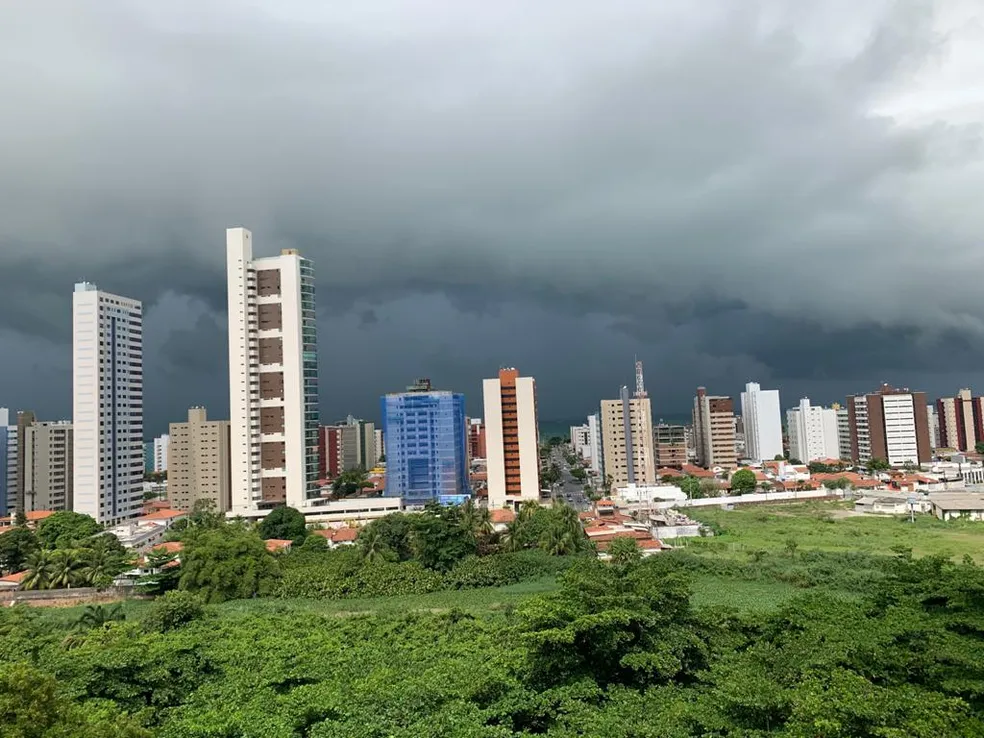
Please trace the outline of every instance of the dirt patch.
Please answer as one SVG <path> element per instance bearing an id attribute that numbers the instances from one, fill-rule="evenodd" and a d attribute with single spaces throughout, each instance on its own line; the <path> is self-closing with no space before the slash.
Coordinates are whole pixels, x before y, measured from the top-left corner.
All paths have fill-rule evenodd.
<path id="1" fill-rule="evenodd" d="M 99 604 L 106 604 L 124 601 L 126 598 L 119 595 L 94 595 L 89 597 L 68 599 L 64 598 L 40 599 L 36 598 L 26 599 L 28 598 L 20 599 L 14 597 L 2 604 L 6 606 L 12 606 L 16 604 L 34 607 L 51 607 L 60 608 Z"/>

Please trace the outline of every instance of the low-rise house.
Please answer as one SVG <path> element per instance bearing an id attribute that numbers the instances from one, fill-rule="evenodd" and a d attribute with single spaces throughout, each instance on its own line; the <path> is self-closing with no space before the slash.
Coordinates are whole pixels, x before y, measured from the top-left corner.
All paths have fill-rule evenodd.
<path id="1" fill-rule="evenodd" d="M 701 535 L 701 527 L 699 523 L 676 510 L 669 509 L 648 516 L 653 538 L 658 540 L 687 537 L 696 537 Z"/>
<path id="2" fill-rule="evenodd" d="M 516 520 L 516 513 L 510 509 L 504 508 L 490 511 L 490 517 L 494 532 L 502 532 L 506 530 L 509 524 Z"/>
<path id="3" fill-rule="evenodd" d="M 933 513 L 938 519 L 946 521 L 961 518 L 976 521 L 984 521 L 984 495 L 979 492 L 948 492 L 929 495 Z"/>
<path id="4" fill-rule="evenodd" d="M 334 549 L 342 546 L 355 545 L 359 532 L 358 528 L 347 526 L 340 527 L 321 529 L 312 531 L 313 534 L 325 538 L 329 549 Z"/>
<path id="5" fill-rule="evenodd" d="M 0 591 L 9 591 L 18 590 L 21 588 L 23 581 L 29 573 L 29 571 L 25 570 L 20 572 L 9 574 L 0 578 Z"/>
<path id="6" fill-rule="evenodd" d="M 147 551 L 162 541 L 169 529 L 179 520 L 187 517 L 187 512 L 165 508 L 157 510 L 128 522 L 116 526 L 108 531 L 117 538 L 124 547 L 140 551 Z"/>
<path id="7" fill-rule="evenodd" d="M 286 539 L 265 539 L 265 545 L 268 552 L 275 553 L 286 553 L 290 551 L 293 543 L 293 541 Z"/>
<path id="8" fill-rule="evenodd" d="M 44 510 L 30 511 L 24 514 L 27 529 L 36 529 L 40 522 L 53 515 L 56 511 Z M 2 531 L 16 526 L 16 515 L 14 516 L 0 517 L 0 531 Z"/>
<path id="9" fill-rule="evenodd" d="M 888 491 L 881 491 L 867 494 L 855 501 L 854 507 L 855 511 L 867 514 L 900 515 L 906 515 L 911 512 L 926 513 L 932 509 L 932 505 L 927 496 L 920 494 L 896 493 Z"/>

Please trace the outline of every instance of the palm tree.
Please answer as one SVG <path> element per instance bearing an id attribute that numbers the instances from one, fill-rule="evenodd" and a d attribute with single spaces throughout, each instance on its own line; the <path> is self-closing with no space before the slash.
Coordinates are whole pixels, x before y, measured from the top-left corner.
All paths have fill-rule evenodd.
<path id="1" fill-rule="evenodd" d="M 508 552 L 514 552 L 522 549 L 522 543 L 520 533 L 524 523 L 517 518 L 508 523 L 505 529 L 501 534 L 501 538 L 503 549 Z"/>
<path id="2" fill-rule="evenodd" d="M 112 581 L 112 576 L 118 570 L 113 556 L 105 544 L 100 541 L 87 550 L 78 572 L 81 582 L 99 588 L 108 586 Z"/>
<path id="3" fill-rule="evenodd" d="M 26 563 L 28 573 L 22 583 L 23 588 L 27 590 L 35 590 L 46 589 L 50 587 L 50 576 L 52 568 L 52 551 L 42 549 L 34 552 L 27 558 Z"/>
<path id="4" fill-rule="evenodd" d="M 635 539 L 625 536 L 617 537 L 609 544 L 608 552 L 613 564 L 619 566 L 625 566 L 640 560 L 642 553 L 638 543 Z"/>
<path id="5" fill-rule="evenodd" d="M 539 503 L 534 500 L 526 500 L 521 503 L 517 516 L 517 521 L 526 521 L 533 517 L 533 516 L 540 508 Z"/>
<path id="6" fill-rule="evenodd" d="M 80 562 L 77 550 L 62 550 L 52 551 L 48 588 L 70 588 L 79 581 L 79 572 Z"/>
<path id="7" fill-rule="evenodd" d="M 85 610 L 76 623 L 77 628 L 89 628 L 104 627 L 110 622 L 117 621 L 121 621 L 125 619 L 125 614 L 120 603 L 117 603 L 110 607 L 99 604 L 87 606 Z"/>
<path id="8" fill-rule="evenodd" d="M 366 529 L 359 535 L 358 542 L 360 550 L 365 561 L 370 563 L 390 560 L 394 554 L 379 531 L 370 527 Z"/>

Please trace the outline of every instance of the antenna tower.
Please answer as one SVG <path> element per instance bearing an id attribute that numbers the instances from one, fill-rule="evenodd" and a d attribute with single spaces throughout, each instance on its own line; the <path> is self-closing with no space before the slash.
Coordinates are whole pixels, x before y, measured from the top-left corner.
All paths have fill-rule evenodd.
<path id="1" fill-rule="evenodd" d="M 641 360 L 636 359 L 635 364 L 635 375 L 636 381 L 634 397 L 637 398 L 645 398 L 648 396 L 644 385 L 643 368 L 643 364 Z"/>

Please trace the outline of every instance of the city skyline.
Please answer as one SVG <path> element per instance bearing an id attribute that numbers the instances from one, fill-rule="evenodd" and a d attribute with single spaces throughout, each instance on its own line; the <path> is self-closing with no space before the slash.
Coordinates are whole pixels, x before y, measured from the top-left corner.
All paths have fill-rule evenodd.
<path id="1" fill-rule="evenodd" d="M 978 296 L 981 166 L 980 132 L 965 124 L 981 117 L 980 49 L 963 0 L 930 3 L 935 12 L 914 13 L 908 3 L 869 3 L 862 12 L 833 2 L 773 14 L 767 3 L 626 1 L 615 5 L 547 0 L 533 17 L 515 3 L 420 8 L 371 0 L 349 8 L 287 1 L 291 12 L 227 3 L 205 17 L 182 6 L 161 14 L 139 3 L 52 13 L 27 2 L 6 5 L 0 29 L 0 60 L 15 73 L 0 80 L 11 114 L 4 124 L 10 141 L 0 180 L 0 366 L 5 405 L 28 398 L 41 417 L 66 417 L 70 408 L 68 289 L 83 278 L 143 301 L 147 324 L 146 429 L 157 435 L 189 405 L 206 405 L 215 417 L 226 416 L 224 271 L 215 235 L 230 224 L 247 223 L 271 254 L 294 247 L 318 265 L 319 326 L 353 360 L 325 361 L 322 382 L 348 391 L 322 399 L 324 416 L 377 418 L 377 394 L 422 374 L 467 395 L 470 414 L 479 414 L 481 379 L 500 366 L 520 366 L 538 379 L 541 418 L 581 417 L 629 380 L 624 360 L 636 354 L 649 368 L 654 413 L 686 412 L 695 384 L 735 397 L 746 380 L 824 404 L 887 382 L 946 397 L 962 386 L 984 386 L 984 312 Z M 404 34 L 393 40 L 378 17 L 398 17 Z M 53 100 L 54 111 L 37 111 L 36 99 Z"/>

